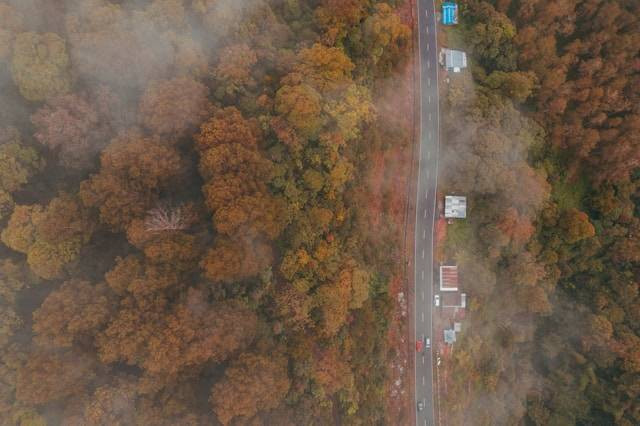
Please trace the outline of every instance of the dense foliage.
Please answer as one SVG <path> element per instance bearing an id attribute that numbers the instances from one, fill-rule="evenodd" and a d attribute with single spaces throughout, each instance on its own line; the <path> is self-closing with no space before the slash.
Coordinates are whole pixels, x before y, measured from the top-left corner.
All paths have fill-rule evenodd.
<path id="1" fill-rule="evenodd" d="M 640 203 L 640 76 L 638 60 L 640 45 L 640 4 L 636 1 L 571 0 L 562 2 L 529 0 L 463 1 L 461 27 L 448 34 L 450 44 L 468 49 L 472 58 L 472 79 L 454 78 L 448 90 L 447 159 L 454 166 L 447 172 L 445 187 L 470 193 L 470 220 L 449 229 L 447 253 L 458 258 L 472 301 L 465 332 L 453 356 L 453 386 L 446 398 L 452 424 L 472 424 L 601 425 L 610 424 L 631 425 L 640 423 L 639 249 Z"/>
<path id="2" fill-rule="evenodd" d="M 396 13 L 396 1 L 358 0 L 142 0 L 134 1 L 82 0 L 0 1 L 0 266 L 0 425 L 62 425 L 355 424 L 369 425 L 383 423 L 387 343 L 389 261 L 379 262 L 390 248 L 369 235 L 362 210 L 368 154 L 383 128 L 388 145 L 397 137 L 375 110 L 380 81 L 390 76 L 408 54 L 410 31 Z"/>

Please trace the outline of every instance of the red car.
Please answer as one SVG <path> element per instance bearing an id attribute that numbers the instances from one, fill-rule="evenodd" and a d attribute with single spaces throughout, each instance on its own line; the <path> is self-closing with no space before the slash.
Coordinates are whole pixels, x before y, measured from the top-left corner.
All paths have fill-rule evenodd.
<path id="1" fill-rule="evenodd" d="M 418 352 L 422 352 L 423 350 L 424 344 L 422 339 L 416 341 L 416 351 Z"/>

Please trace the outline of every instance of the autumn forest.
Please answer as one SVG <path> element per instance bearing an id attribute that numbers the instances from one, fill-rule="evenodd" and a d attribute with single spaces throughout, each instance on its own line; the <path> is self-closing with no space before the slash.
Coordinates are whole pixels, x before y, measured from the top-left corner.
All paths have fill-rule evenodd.
<path id="1" fill-rule="evenodd" d="M 470 219 L 448 228 L 445 252 L 461 266 L 461 279 L 471 295 L 466 329 L 453 354 L 453 384 L 445 399 L 450 424 L 489 425 L 640 425 L 640 2 L 633 0 L 492 0 L 466 0 L 460 3 L 460 26 L 445 33 L 447 44 L 470 52 L 470 72 L 451 78 L 443 103 L 445 111 L 443 188 L 469 194 Z"/>
<path id="2" fill-rule="evenodd" d="M 373 133 L 390 144 L 406 136 L 377 117 L 378 86 L 406 60 L 412 32 L 396 13 L 394 1 L 166 0 L 112 1 L 102 0 L 0 1 L 0 425 L 154 425 L 383 423 L 386 337 L 390 305 L 387 289 L 392 265 L 383 257 L 385 234 L 372 239 L 358 205 L 366 201 L 362 184 Z"/>
<path id="3" fill-rule="evenodd" d="M 399 81 L 411 75 L 415 51 L 410 2 L 395 0 L 0 0 L 0 425 L 370 425 L 404 423 L 388 411 L 389 363 L 399 355 L 389 341 L 397 302 L 390 289 L 402 282 L 404 211 L 399 201 L 406 192 L 389 183 L 410 168 L 409 160 L 384 164 L 394 150 L 411 153 L 411 101 Z M 448 226 L 441 256 L 456 263 L 469 301 L 464 326 L 446 367 L 454 374 L 441 404 L 449 425 L 636 425 L 640 423 L 640 8 L 638 0 L 461 0 L 459 25 L 439 31 L 440 43 L 468 52 L 469 68 L 441 83 L 440 192 L 466 193 L 469 203 L 468 219 Z M 372 181 L 385 181 L 382 198 L 372 190 Z M 377 169 L 385 169 L 382 178 L 370 179 Z"/>

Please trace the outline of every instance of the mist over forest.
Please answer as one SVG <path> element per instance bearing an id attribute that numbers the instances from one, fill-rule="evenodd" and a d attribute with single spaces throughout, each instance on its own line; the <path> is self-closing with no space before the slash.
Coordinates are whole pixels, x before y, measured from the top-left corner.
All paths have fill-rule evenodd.
<path id="1" fill-rule="evenodd" d="M 0 425 L 151 425 L 384 423 L 387 334 L 390 300 L 386 291 L 394 267 L 379 254 L 396 244 L 395 229 L 371 236 L 367 231 L 368 216 L 357 208 L 366 198 L 365 163 L 383 133 L 388 144 L 407 139 L 400 127 L 377 117 L 376 103 L 395 72 L 406 60 L 411 33 L 396 12 L 394 1 L 166 0 L 141 1 L 11 0 L 0 4 Z"/>
<path id="2" fill-rule="evenodd" d="M 355 425 L 406 424 L 410 418 L 391 414 L 405 409 L 389 402 L 390 366 L 400 353 L 392 343 L 398 304 L 393 292 L 404 284 L 404 186 L 413 130 L 404 83 L 412 71 L 413 37 L 407 0 L 0 0 L 0 425 Z M 448 226 L 441 254 L 458 265 L 469 303 L 465 324 L 446 367 L 454 374 L 442 404 L 450 425 L 640 425 L 640 59 L 640 3 L 636 0 L 461 0 L 459 26 L 442 32 L 444 44 L 467 51 L 470 68 L 442 85 L 440 191 L 467 194 L 469 219 Z"/>
<path id="3" fill-rule="evenodd" d="M 464 50 L 470 55 L 470 72 L 451 76 L 443 104 L 442 189 L 469 195 L 469 220 L 448 226 L 444 256 L 457 262 L 470 302 L 463 330 L 452 353 L 452 378 L 444 400 L 447 423 L 477 425 L 634 425 L 640 423 L 639 241 L 640 163 L 640 4 L 636 1 L 571 0 L 562 2 L 538 0 L 465 0 L 460 3 L 460 26 L 443 32 L 447 46 Z"/>

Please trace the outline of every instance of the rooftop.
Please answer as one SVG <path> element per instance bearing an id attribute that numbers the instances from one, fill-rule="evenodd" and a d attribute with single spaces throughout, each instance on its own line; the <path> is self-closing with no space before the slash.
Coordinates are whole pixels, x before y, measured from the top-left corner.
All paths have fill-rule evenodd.
<path id="1" fill-rule="evenodd" d="M 443 293 L 441 296 L 442 302 L 442 308 L 466 308 L 466 293 L 461 293 L 456 291 L 456 292 Z"/>
<path id="2" fill-rule="evenodd" d="M 440 266 L 440 291 L 447 291 L 452 292 L 458 290 L 458 275 L 457 266 L 446 266 L 442 265 L 444 266 Z"/>
<path id="3" fill-rule="evenodd" d="M 466 218 L 466 209 L 467 205 L 466 201 L 466 197 L 462 196 L 445 196 L 445 218 Z"/>
<path id="4" fill-rule="evenodd" d="M 460 70 L 467 67 L 467 60 L 466 53 L 462 51 L 449 49 L 443 49 L 442 53 L 444 56 L 444 65 L 447 70 L 455 72 L 460 72 Z"/>
<path id="5" fill-rule="evenodd" d="M 456 342 L 456 333 L 454 329 L 445 329 L 444 332 L 444 339 L 445 343 L 450 344 L 450 345 Z"/>
<path id="6" fill-rule="evenodd" d="M 458 15 L 457 17 L 458 8 L 457 4 L 453 2 L 444 2 L 442 5 L 442 23 L 445 25 L 453 25 L 458 23 Z"/>

